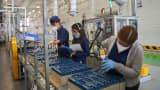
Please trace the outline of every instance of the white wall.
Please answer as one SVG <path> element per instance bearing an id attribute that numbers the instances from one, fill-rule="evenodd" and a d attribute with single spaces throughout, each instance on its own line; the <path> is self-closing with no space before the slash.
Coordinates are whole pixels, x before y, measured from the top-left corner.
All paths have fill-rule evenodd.
<path id="1" fill-rule="evenodd" d="M 72 24 L 80 22 L 80 24 L 82 20 L 82 16 L 84 12 L 86 14 L 86 18 L 88 19 L 93 18 L 98 14 L 100 14 L 102 8 L 105 8 L 107 12 L 108 10 L 109 12 L 109 5 L 107 0 L 94 0 L 94 8 L 91 7 L 93 7 L 92 4 L 92 0 L 80 0 L 82 1 L 76 0 L 78 1 L 78 5 L 77 6 L 78 10 L 76 11 L 80 12 L 76 15 L 78 16 L 73 17 L 68 15 L 70 14 L 66 13 L 68 12 L 68 6 L 65 8 L 59 9 L 59 17 L 61 18 L 62 22 L 66 22 L 64 24 L 65 28 L 67 28 L 70 34 L 70 40 L 72 39 L 71 30 L 71 28 Z M 116 4 L 114 2 L 113 6 L 113 10 L 118 10 L 118 8 Z"/>
<path id="2" fill-rule="evenodd" d="M 144 45 L 153 45 L 160 46 L 160 39 L 159 41 L 160 35 L 160 20 L 158 16 L 160 16 L 160 0 L 142 0 L 143 2 L 143 7 L 141 8 L 137 8 L 137 16 L 139 16 L 140 20 L 140 25 L 139 38 L 140 42 Z M 91 18 L 95 16 L 97 14 L 101 12 L 99 11 L 103 8 L 107 8 L 109 7 L 109 3 L 108 5 L 107 0 L 94 0 L 94 11 L 92 8 L 92 0 L 77 0 L 78 2 L 78 12 L 79 12 L 77 16 L 73 17 L 69 16 L 68 12 L 69 4 L 62 5 L 63 7 L 59 9 L 59 17 L 61 18 L 62 22 L 65 22 L 64 25 L 68 30 L 70 33 L 70 40 L 72 39 L 71 30 L 71 25 L 74 23 L 81 22 L 82 18 L 82 14 L 85 13 L 86 13 L 87 18 Z M 123 8 L 123 15 L 127 16 L 132 14 L 131 13 L 130 2 L 132 0 L 129 0 L 128 4 L 126 4 Z M 52 13 L 53 7 L 53 6 L 52 3 L 49 7 L 48 5 L 48 17 L 50 17 L 54 14 Z M 116 10 L 118 9 L 117 5 L 114 4 L 113 6 L 114 10 Z M 43 20 L 41 15 L 41 20 L 36 20 L 42 22 Z M 37 31 L 43 32 L 43 28 Z M 44 24 L 42 23 L 38 23 L 38 25 Z M 49 29 L 51 29 L 50 27 Z M 108 9 L 107 10 L 108 12 Z"/>
<path id="3" fill-rule="evenodd" d="M 142 0 L 143 2 L 143 7 L 139 8 L 137 8 L 137 16 L 139 17 L 140 21 L 140 25 L 139 38 L 140 42 L 144 45 L 151 45 L 160 46 L 160 21 L 159 17 L 160 15 L 160 0 Z M 94 12 L 92 12 L 92 8 L 91 8 L 92 3 L 91 1 L 93 0 L 86 0 L 84 3 L 78 4 L 78 9 L 79 13 L 78 14 L 76 17 L 71 17 L 66 14 L 67 11 L 63 12 L 60 12 L 63 10 L 60 10 L 59 16 L 64 19 L 62 20 L 66 22 L 66 24 L 65 25 L 68 30 L 71 31 L 70 27 L 73 23 L 80 22 L 82 19 L 82 13 L 86 13 L 87 18 L 91 18 L 95 16 L 95 14 L 100 13 L 101 8 L 107 8 L 109 7 L 109 3 L 108 5 L 107 0 L 95 0 L 94 7 Z M 123 11 L 122 11 L 124 16 L 126 16 L 131 15 L 131 11 L 130 0 L 129 0 L 128 4 L 127 4 L 123 6 Z M 117 10 L 119 8 L 114 4 L 113 6 L 114 10 Z M 70 34 L 70 40 L 72 36 Z"/>
<path id="4" fill-rule="evenodd" d="M 153 45 L 160 46 L 160 0 L 143 0 L 143 7 L 141 8 L 137 8 L 137 16 L 139 16 L 140 20 L 140 33 L 139 37 L 140 41 L 143 45 Z"/>

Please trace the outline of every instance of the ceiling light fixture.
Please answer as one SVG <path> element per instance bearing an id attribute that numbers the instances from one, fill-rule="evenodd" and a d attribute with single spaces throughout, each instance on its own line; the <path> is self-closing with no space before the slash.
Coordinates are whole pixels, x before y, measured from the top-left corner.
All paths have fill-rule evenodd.
<path id="1" fill-rule="evenodd" d="M 42 11 L 38 11 L 39 15 L 41 12 Z"/>
<path id="2" fill-rule="evenodd" d="M 36 6 L 36 8 L 40 8 L 40 6 Z"/>
<path id="3" fill-rule="evenodd" d="M 27 13 L 30 15 L 31 15 L 31 12 Z"/>
<path id="4" fill-rule="evenodd" d="M 35 11 L 36 10 L 32 10 L 33 14 Z"/>

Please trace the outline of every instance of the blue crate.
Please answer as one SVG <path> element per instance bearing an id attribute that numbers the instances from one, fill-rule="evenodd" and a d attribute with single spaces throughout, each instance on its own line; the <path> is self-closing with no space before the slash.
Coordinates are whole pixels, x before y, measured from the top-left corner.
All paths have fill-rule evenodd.
<path id="1" fill-rule="evenodd" d="M 52 57 L 47 58 L 49 59 L 49 66 L 51 67 L 55 65 L 57 65 L 63 63 L 71 63 L 73 61 L 70 59 L 65 59 Z M 42 63 L 45 63 L 44 59 L 45 58 L 40 56 L 40 57 L 36 59 Z"/>
<path id="2" fill-rule="evenodd" d="M 20 36 L 22 40 L 27 40 L 28 37 L 33 39 L 35 41 L 40 41 L 40 37 L 39 39 L 38 35 L 27 33 L 24 34 Z"/>
<path id="3" fill-rule="evenodd" d="M 51 61 L 49 65 L 50 67 L 54 67 L 53 66 L 65 63 L 72 63 L 72 60 L 71 59 L 63 58 L 59 58 L 55 59 L 54 57 L 50 57 L 49 60 Z"/>
<path id="4" fill-rule="evenodd" d="M 60 75 L 63 76 L 69 75 L 81 72 L 89 70 L 93 69 L 92 68 L 83 64 L 78 63 L 71 60 L 65 60 L 65 63 L 62 59 L 63 62 L 59 64 L 55 65 L 51 67 L 53 71 L 54 71 Z"/>
<path id="5" fill-rule="evenodd" d="M 25 52 L 28 54 L 32 56 L 34 56 L 34 53 L 32 49 L 29 49 Z"/>
<path id="6" fill-rule="evenodd" d="M 44 49 L 41 48 L 41 49 L 35 52 L 34 53 L 35 47 L 27 47 L 27 49 L 26 53 L 28 53 L 28 54 L 32 53 L 37 56 L 44 56 Z M 48 56 L 52 56 L 56 54 L 56 52 L 50 51 L 48 52 Z"/>
<path id="7" fill-rule="evenodd" d="M 30 54 L 28 55 L 34 56 L 34 47 L 27 47 L 27 49 L 25 53 Z"/>
<path id="8" fill-rule="evenodd" d="M 83 90 L 98 90 L 109 87 L 109 86 L 121 83 L 122 82 L 124 82 L 124 78 L 120 75 L 116 73 L 112 72 L 106 73 L 102 73 L 102 71 L 93 69 L 91 70 L 79 73 L 72 75 L 73 76 L 69 78 L 69 81 L 75 85 Z"/>
<path id="9" fill-rule="evenodd" d="M 49 52 L 48 53 L 49 58 L 48 56 L 49 62 L 49 66 L 53 66 L 58 64 L 67 63 L 73 63 L 72 59 L 68 58 L 60 57 L 57 58 L 53 56 L 55 53 L 56 52 L 51 52 L 53 51 Z M 44 58 L 44 50 L 42 49 L 38 51 L 35 53 L 34 52 L 34 47 L 32 48 L 27 49 L 27 53 L 33 56 L 35 55 L 36 56 L 36 60 L 42 63 L 45 63 Z"/>

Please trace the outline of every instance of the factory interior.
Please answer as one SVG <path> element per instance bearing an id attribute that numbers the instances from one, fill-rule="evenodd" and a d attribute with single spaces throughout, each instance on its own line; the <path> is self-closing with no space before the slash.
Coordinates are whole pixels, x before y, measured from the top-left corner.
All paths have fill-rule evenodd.
<path id="1" fill-rule="evenodd" d="M 0 90 L 160 90 L 160 23 L 158 18 L 160 15 L 160 0 L 0 0 Z"/>

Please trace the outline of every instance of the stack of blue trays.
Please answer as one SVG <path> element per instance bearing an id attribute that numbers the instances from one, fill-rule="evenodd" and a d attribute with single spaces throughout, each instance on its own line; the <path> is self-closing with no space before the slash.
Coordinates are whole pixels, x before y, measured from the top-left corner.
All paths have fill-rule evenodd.
<path id="1" fill-rule="evenodd" d="M 35 53 L 36 57 L 37 60 L 42 62 L 43 64 L 44 62 L 44 50 L 41 50 Z M 48 54 L 49 58 L 48 58 L 50 62 L 55 61 L 55 57 L 53 56 L 54 52 L 48 52 Z"/>
<path id="2" fill-rule="evenodd" d="M 85 66 L 87 65 L 82 64 L 72 61 L 66 60 L 66 62 L 63 61 L 62 63 L 58 64 L 55 65 L 51 67 L 53 71 L 57 72 L 58 74 L 62 76 L 69 75 L 81 72 L 91 70 L 91 67 Z"/>
<path id="3" fill-rule="evenodd" d="M 36 52 L 35 56 L 36 54 L 36 59 L 39 61 L 43 62 L 44 60 L 44 54 L 43 50 L 41 50 L 37 52 Z"/>
<path id="4" fill-rule="evenodd" d="M 52 66 L 63 63 L 72 63 L 73 61 L 71 59 L 61 58 L 49 57 L 49 66 Z M 41 57 L 37 57 L 37 60 L 41 62 L 41 63 L 45 63 L 44 58 L 44 56 L 39 56 Z"/>
<path id="5" fill-rule="evenodd" d="M 102 73 L 101 71 L 92 69 L 92 70 L 87 71 L 79 73 L 72 75 L 73 76 L 69 78 L 69 81 L 75 85 L 83 90 L 98 90 L 109 87 L 109 86 L 121 83 L 122 82 L 124 82 L 124 80 L 122 76 L 115 73 Z"/>
<path id="6" fill-rule="evenodd" d="M 26 53 L 27 53 L 32 56 L 34 56 L 34 54 L 33 49 L 27 49 Z"/>
<path id="7" fill-rule="evenodd" d="M 48 52 L 48 56 L 50 56 L 48 58 L 49 66 L 52 66 L 63 63 L 72 63 L 73 61 L 71 59 L 65 58 L 64 57 L 58 58 L 55 56 L 53 56 L 57 54 L 56 53 L 51 51 L 52 52 Z M 34 48 L 28 48 L 27 51 L 27 53 L 33 56 L 36 56 L 36 60 L 42 63 L 45 63 L 44 56 L 44 51 L 45 50 L 41 49 L 35 53 L 34 52 Z"/>
<path id="8" fill-rule="evenodd" d="M 59 58 L 51 57 L 50 56 L 49 61 L 51 61 L 49 65 L 49 66 L 53 66 L 65 63 L 73 63 L 72 59 L 66 58 Z"/>
<path id="9" fill-rule="evenodd" d="M 34 55 L 39 56 L 44 56 L 44 52 L 43 51 L 39 51 Z"/>

